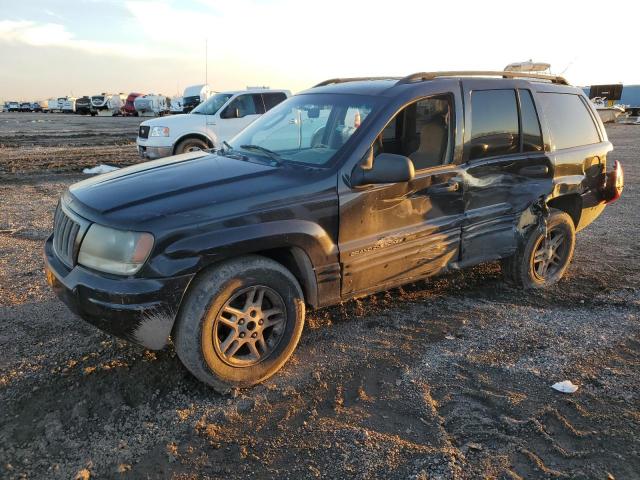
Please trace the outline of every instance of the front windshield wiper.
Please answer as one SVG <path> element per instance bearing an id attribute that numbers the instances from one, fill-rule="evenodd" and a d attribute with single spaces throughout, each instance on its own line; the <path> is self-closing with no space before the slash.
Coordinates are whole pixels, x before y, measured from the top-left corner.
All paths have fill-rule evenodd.
<path id="1" fill-rule="evenodd" d="M 277 153 L 264 147 L 257 145 L 241 145 L 240 148 L 247 150 L 256 150 L 265 154 L 279 165 L 281 164 L 281 156 Z"/>

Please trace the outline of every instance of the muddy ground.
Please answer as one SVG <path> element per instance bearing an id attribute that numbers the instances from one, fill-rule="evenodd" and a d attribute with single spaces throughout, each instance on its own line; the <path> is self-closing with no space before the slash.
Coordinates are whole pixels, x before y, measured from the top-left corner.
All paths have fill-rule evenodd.
<path id="1" fill-rule="evenodd" d="M 180 364 L 172 349 L 154 353 L 112 338 L 75 318 L 47 289 L 42 272 L 41 246 L 49 231 L 58 194 L 81 176 L 79 167 L 96 165 L 96 156 L 106 151 L 114 164 L 137 162 L 131 140 L 135 135 L 136 119 L 97 119 L 58 115 L 20 115 L 16 125 L 11 115 L 1 114 L 0 157 L 0 478 L 248 478 L 395 478 L 399 479 L 640 478 L 640 267 L 639 226 L 640 126 L 611 126 L 608 133 L 616 148 L 612 156 L 625 162 L 626 186 L 623 198 L 578 236 L 575 258 L 566 278 L 552 290 L 525 292 L 504 285 L 498 264 L 484 265 L 309 314 L 304 336 L 293 358 L 280 373 L 261 386 L 222 397 L 196 381 Z M 551 384 L 567 379 L 581 387 L 574 395 L 552 391 Z M 122 133 L 96 148 L 79 131 L 96 138 L 117 129 Z M 39 140 L 40 123 L 23 121 L 23 117 L 47 121 L 46 141 Z"/>

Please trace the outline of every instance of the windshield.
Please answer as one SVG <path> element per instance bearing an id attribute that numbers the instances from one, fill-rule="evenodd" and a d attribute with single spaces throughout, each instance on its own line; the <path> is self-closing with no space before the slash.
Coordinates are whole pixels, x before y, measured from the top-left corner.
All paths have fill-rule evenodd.
<path id="1" fill-rule="evenodd" d="M 293 97 L 275 107 L 257 120 L 227 143 L 234 150 L 269 156 L 281 160 L 319 166 L 327 165 L 338 151 L 349 139 L 371 113 L 375 101 L 372 97 L 338 94 L 306 94 Z"/>
<path id="2" fill-rule="evenodd" d="M 225 94 L 219 93 L 210 98 L 196 107 L 192 110 L 191 114 L 195 114 L 214 115 L 232 96 L 232 94 Z M 190 97 L 186 97 L 185 100 L 189 98 Z"/>

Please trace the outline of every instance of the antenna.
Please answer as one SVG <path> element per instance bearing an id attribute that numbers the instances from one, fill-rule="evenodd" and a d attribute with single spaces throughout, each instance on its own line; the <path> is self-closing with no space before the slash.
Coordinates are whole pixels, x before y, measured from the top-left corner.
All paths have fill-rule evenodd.
<path id="1" fill-rule="evenodd" d="M 560 72 L 560 75 L 563 75 L 572 65 L 577 59 L 578 58 L 577 56 L 573 58 L 562 72 Z"/>
<path id="2" fill-rule="evenodd" d="M 205 85 L 208 84 L 208 38 L 205 38 Z"/>

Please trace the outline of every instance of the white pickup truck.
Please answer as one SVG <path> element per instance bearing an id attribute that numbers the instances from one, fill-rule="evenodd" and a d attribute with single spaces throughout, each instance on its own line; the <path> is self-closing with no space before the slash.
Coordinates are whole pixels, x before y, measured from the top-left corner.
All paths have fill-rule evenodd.
<path id="1" fill-rule="evenodd" d="M 248 90 L 219 92 L 187 114 L 168 116 L 147 120 L 140 124 L 136 141 L 139 153 L 144 158 L 155 159 L 201 149 L 219 148 L 223 140 L 229 140 L 264 113 L 283 101 L 291 95 L 288 90 L 258 89 L 246 89 Z"/>

